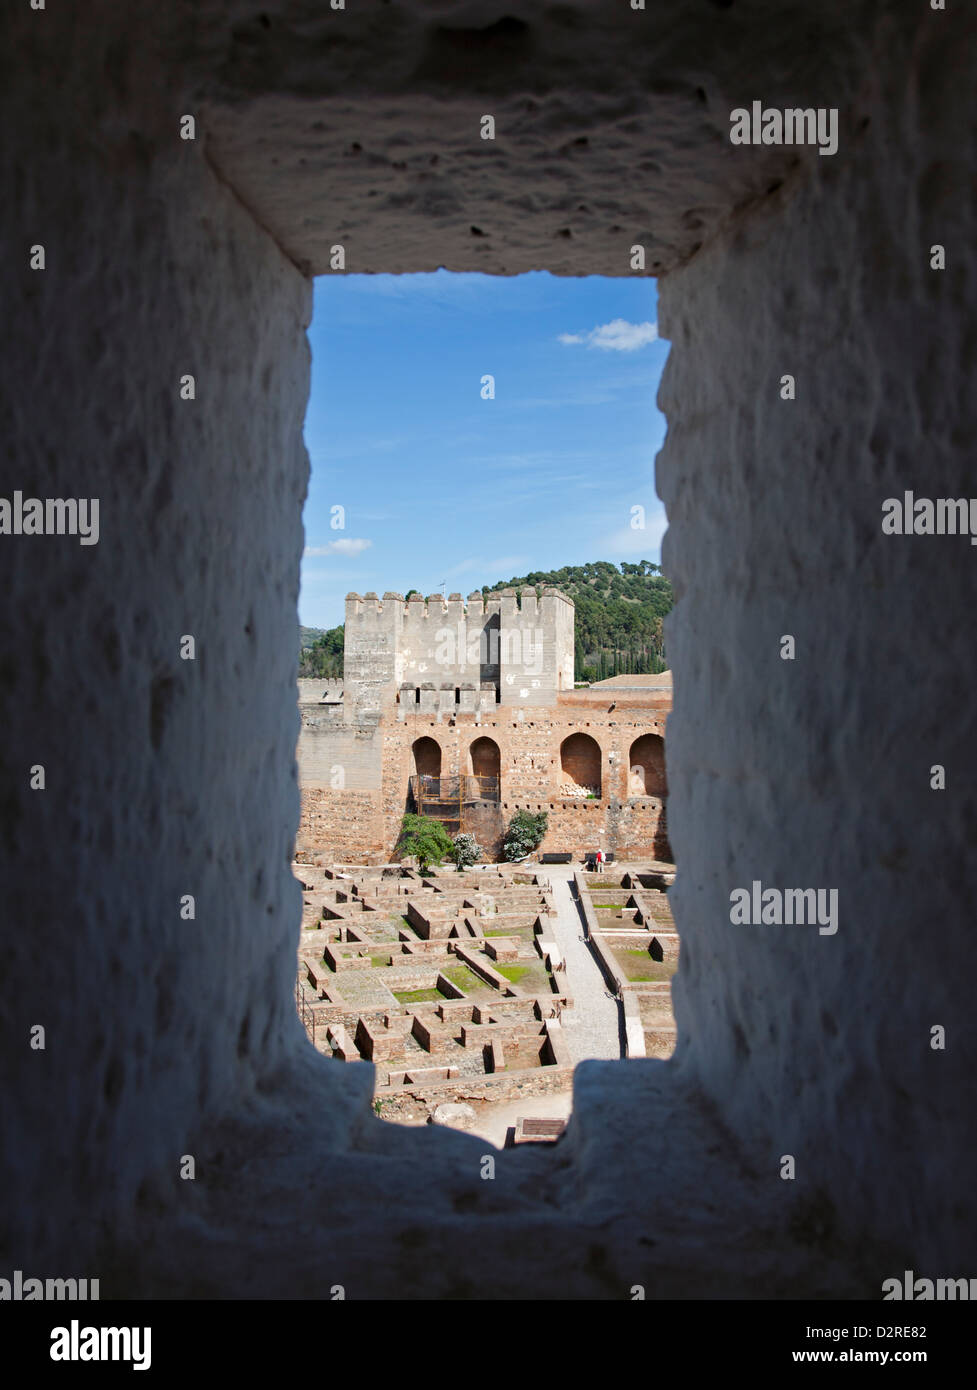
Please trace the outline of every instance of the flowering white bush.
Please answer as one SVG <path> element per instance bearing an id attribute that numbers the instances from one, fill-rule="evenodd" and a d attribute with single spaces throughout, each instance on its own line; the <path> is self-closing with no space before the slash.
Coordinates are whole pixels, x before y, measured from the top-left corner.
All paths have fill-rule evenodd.
<path id="1" fill-rule="evenodd" d="M 454 846 L 453 855 L 459 871 L 475 863 L 482 856 L 483 850 L 471 833 L 460 833 L 454 837 Z"/>

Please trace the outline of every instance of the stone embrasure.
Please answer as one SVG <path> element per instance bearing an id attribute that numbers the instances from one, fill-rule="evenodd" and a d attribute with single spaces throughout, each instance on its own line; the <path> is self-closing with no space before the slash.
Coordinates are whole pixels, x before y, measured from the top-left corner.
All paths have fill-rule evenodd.
<path id="1" fill-rule="evenodd" d="M 880 507 L 888 495 L 970 496 L 977 421 L 971 321 L 977 235 L 972 101 L 975 37 L 968 7 L 844 0 L 599 7 L 403 4 L 332 11 L 310 0 L 158 6 L 94 0 L 82 7 L 9 8 L 1 160 L 8 224 L 3 435 L 11 490 L 102 499 L 98 546 L 4 537 L 0 550 L 1 895 L 5 907 L 3 1185 L 9 1267 L 100 1275 L 103 1295 L 313 1297 L 342 1282 L 350 1296 L 625 1297 L 636 1282 L 651 1296 L 880 1296 L 882 1279 L 902 1269 L 961 1275 L 973 1268 L 973 1007 L 975 652 L 976 569 L 961 538 L 883 536 Z M 346 244 L 348 270 L 475 270 L 626 274 L 633 242 L 661 272 L 659 332 L 673 344 L 659 395 L 669 426 L 656 477 L 670 519 L 663 560 L 678 595 L 667 633 L 676 691 L 669 727 L 669 832 L 679 870 L 671 901 L 683 943 L 674 1059 L 581 1064 L 568 1131 L 554 1147 L 500 1154 L 494 1183 L 478 1180 L 482 1141 L 441 1129 L 403 1130 L 374 1118 L 371 1066 L 325 1062 L 307 1043 L 293 1003 L 301 895 L 288 867 L 297 823 L 295 667 L 311 285 L 299 268 L 326 271 L 332 244 Z M 840 108 L 839 153 L 729 146 L 722 135 L 730 108 L 753 100 Z M 838 888 L 839 932 L 730 925 L 729 890 L 750 881 Z M 38 967 L 37 941 L 58 923 L 57 979 Z M 178 139 L 182 113 L 200 116 L 197 141 Z M 180 402 L 179 377 L 197 373 L 197 400 Z M 474 129 L 486 111 L 497 117 L 494 146 Z M 196 634 L 197 661 L 179 660 L 184 633 Z M 795 635 L 797 659 L 779 660 L 781 634 Z M 929 790 L 933 764 L 947 768 L 947 790 Z M 196 1155 L 195 1182 L 178 1178 L 184 1153 Z M 31 271 L 28 248 L 41 242 L 47 269 Z M 29 767 L 41 763 L 48 789 L 30 790 Z M 421 1173 L 408 1204 L 387 1196 Z M 929 269 L 935 243 L 947 247 L 946 271 Z M 782 374 L 796 376 L 796 400 L 780 398 Z M 796 1181 L 779 1177 L 785 1153 L 796 1155 Z"/>

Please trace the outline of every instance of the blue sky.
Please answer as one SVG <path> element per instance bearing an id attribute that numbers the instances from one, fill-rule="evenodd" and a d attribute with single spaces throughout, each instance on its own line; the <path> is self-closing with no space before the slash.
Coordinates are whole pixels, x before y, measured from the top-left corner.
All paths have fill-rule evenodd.
<path id="1" fill-rule="evenodd" d="M 654 489 L 654 457 L 664 438 L 666 422 L 654 403 L 668 345 L 656 336 L 656 285 L 652 278 L 556 277 L 542 271 L 508 278 L 440 271 L 431 274 L 319 277 L 311 326 L 312 384 L 304 434 L 313 467 L 304 515 L 305 539 L 299 612 L 303 625 L 328 628 L 343 622 L 345 593 L 385 590 L 460 593 L 526 573 L 597 560 L 659 560 L 666 517 Z M 632 528 L 633 506 L 645 507 L 645 530 Z M 495 378 L 495 399 L 482 399 L 482 377 Z"/>

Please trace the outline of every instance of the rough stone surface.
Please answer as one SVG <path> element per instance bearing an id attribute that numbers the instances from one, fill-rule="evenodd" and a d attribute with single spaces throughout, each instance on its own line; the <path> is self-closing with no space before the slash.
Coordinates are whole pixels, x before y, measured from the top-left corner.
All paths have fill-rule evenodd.
<path id="1" fill-rule="evenodd" d="M 466 1130 L 470 1129 L 474 1123 L 476 1116 L 475 1110 L 469 1105 L 462 1103 L 445 1103 L 437 1106 L 433 1113 L 433 1123 L 457 1129 Z"/>
<path id="2" fill-rule="evenodd" d="M 908 1266 L 932 1276 L 973 1269 L 973 1010 L 975 569 L 966 541 L 879 536 L 881 499 L 908 487 L 940 497 L 972 491 L 975 260 L 973 33 L 966 7 L 841 2 L 656 6 L 651 70 L 634 39 L 605 50 L 576 6 L 524 9 L 533 58 L 553 65 L 541 95 L 510 55 L 463 70 L 443 6 L 350 7 L 346 21 L 405 58 L 399 93 L 383 63 L 320 29 L 324 8 L 286 3 L 92 4 L 7 11 L 6 48 L 18 56 L 3 90 L 5 222 L 5 491 L 102 497 L 102 541 L 85 550 L 68 538 L 3 538 L 0 694 L 4 939 L 0 1184 L 6 1200 L 6 1268 L 98 1275 L 109 1295 L 307 1296 L 341 1281 L 352 1296 L 623 1297 L 636 1281 L 656 1296 L 879 1296 L 881 1279 Z M 409 91 L 482 93 L 482 73 L 504 120 L 527 99 L 549 151 L 616 120 L 639 122 L 616 161 L 610 137 L 589 142 L 601 219 L 657 237 L 663 331 L 673 344 L 661 397 L 670 423 L 658 479 L 671 518 L 664 559 L 679 594 L 669 636 L 675 681 L 669 764 L 675 919 L 682 936 L 675 1061 L 591 1062 L 577 1068 L 573 1120 L 552 1150 L 498 1155 L 495 1182 L 478 1179 L 483 1142 L 439 1129 L 396 1130 L 371 1116 L 372 1067 L 325 1062 L 304 1040 L 292 996 L 301 896 L 287 868 L 297 817 L 294 690 L 310 289 L 291 261 L 323 268 L 324 223 L 359 229 L 349 269 L 615 270 L 585 237 L 572 149 L 552 176 L 501 150 L 477 157 L 501 170 L 476 197 L 449 102 L 439 125 L 451 182 L 441 207 L 388 182 L 394 124 L 406 159 L 429 158 L 429 111 L 408 112 Z M 839 104 L 845 111 L 838 157 L 803 156 L 779 188 L 756 198 L 794 155 L 724 147 L 722 107 L 761 95 L 769 104 Z M 840 931 L 729 927 L 728 889 L 752 879 L 840 887 Z M 299 162 L 329 90 L 371 105 L 373 128 L 348 160 L 328 130 L 307 179 Z M 182 146 L 176 125 L 192 101 L 213 115 L 204 140 Z M 60 924 L 58 989 L 38 967 L 36 940 Z M 374 156 L 380 209 L 367 238 L 368 180 L 344 171 Z M 413 1170 L 426 1178 L 409 1208 L 377 1199 Z M 259 125 L 292 153 L 282 178 L 252 137 Z M 489 202 L 507 213 L 475 237 L 468 226 Z M 464 12 L 472 28 L 502 19 L 488 3 Z M 948 246 L 947 272 L 928 271 L 928 246 Z M 179 402 L 178 378 L 196 372 L 197 401 Z M 779 661 L 780 633 L 797 635 L 798 660 Z M 27 247 L 46 244 L 45 272 L 27 270 Z M 632 93 L 607 115 L 599 85 Z M 31 764 L 46 765 L 47 791 L 27 790 Z M 795 371 L 798 400 L 782 404 L 777 384 Z M 782 1153 L 797 1155 L 797 1182 L 779 1180 Z M 177 659 L 185 632 L 197 635 L 196 663 Z M 928 790 L 934 762 L 948 767 L 947 791 Z M 28 1028 L 46 1026 L 46 1050 L 29 1050 Z M 947 1050 L 929 1050 L 934 1023 L 947 1027 Z M 190 1152 L 198 1178 L 180 1182 L 180 1155 Z M 183 893 L 196 894 L 196 919 L 180 920 Z M 343 1202 L 321 1178 L 342 1173 Z"/>
<path id="3" fill-rule="evenodd" d="M 972 1202 L 953 1172 L 975 1139 L 974 1114 L 958 1090 L 977 1041 L 960 962 L 972 955 L 976 820 L 971 778 L 977 731 L 970 682 L 977 553 L 963 537 L 894 537 L 881 534 L 882 502 L 909 487 L 929 497 L 973 496 L 974 462 L 963 441 L 977 435 L 977 397 L 958 386 L 974 355 L 973 323 L 956 311 L 975 302 L 975 189 L 958 160 L 975 127 L 951 96 L 966 69 L 934 14 L 923 24 L 929 43 L 890 31 L 870 122 L 841 161 L 822 160 L 821 176 L 735 227 L 661 285 L 660 325 L 673 344 L 658 397 L 670 423 L 656 478 L 670 518 L 662 558 L 678 598 L 666 626 L 676 704 L 669 722 L 669 830 L 678 876 L 670 897 L 684 949 L 674 992 L 680 1070 L 702 1083 L 762 1164 L 789 1152 L 803 1158 L 802 1190 L 821 1194 L 836 1227 L 886 1233 L 929 1269 L 974 1263 L 972 1238 L 961 1223 Z M 838 888 L 840 927 L 833 937 L 808 927 L 732 927 L 729 891 L 753 881 Z M 951 1054 L 930 1048 L 930 1027 L 942 1023 L 958 1037 Z M 957 248 L 946 273 L 930 270 L 930 246 L 938 242 Z M 797 400 L 779 399 L 783 372 L 797 375 Z M 931 766 L 947 766 L 949 790 L 930 790 Z M 783 633 L 796 637 L 796 660 L 779 659 Z"/>
<path id="4" fill-rule="evenodd" d="M 630 274 L 631 245 L 645 245 L 647 272 L 658 274 L 691 257 L 734 210 L 763 198 L 771 185 L 819 162 L 811 149 L 758 148 L 734 153 L 728 141 L 730 108 L 761 94 L 768 105 L 841 106 L 850 129 L 867 56 L 859 38 L 875 5 L 863 0 L 722 6 L 694 0 L 635 11 L 627 3 L 599 6 L 576 0 L 555 7 L 542 0 L 522 0 L 515 12 L 505 0 L 467 0 L 465 4 L 415 3 L 332 11 L 315 0 L 266 6 L 267 28 L 251 5 L 232 6 L 225 18 L 208 5 L 195 74 L 212 159 L 297 263 L 317 274 L 329 272 L 331 246 L 344 245 L 347 271 L 474 270 L 507 274 L 542 268 L 560 274 Z M 481 117 L 495 117 L 495 140 L 481 139 Z"/>
<path id="5" fill-rule="evenodd" d="M 270 1062 L 303 1045 L 292 998 L 299 891 L 288 868 L 298 802 L 292 767 L 298 723 L 294 700 L 301 515 L 308 474 L 301 419 L 308 388 L 311 287 L 208 166 L 198 146 L 178 140 L 179 84 L 161 101 L 159 63 L 125 6 L 97 4 L 73 15 L 55 8 L 6 19 L 21 78 L 5 92 L 5 122 L 23 135 L 0 153 L 7 206 L 4 249 L 6 314 L 16 329 L 16 384 L 3 395 L 4 494 L 100 498 L 100 541 L 85 548 L 70 536 L 0 538 L 2 790 L 0 802 L 7 1004 L 3 1012 L 3 1187 L 17 1247 L 31 1267 L 47 1253 L 56 1269 L 69 1211 L 86 1214 L 70 1239 L 84 1246 L 120 1204 L 129 1211 L 147 1173 L 169 1171 L 201 1117 L 242 1102 Z M 62 923 L 57 984 L 37 970 L 37 933 Z M 28 1028 L 46 1026 L 46 1050 L 27 1051 Z M 46 270 L 28 270 L 28 247 L 45 245 Z M 180 376 L 196 375 L 196 401 L 180 401 Z M 28 770 L 43 764 L 47 790 L 30 791 Z M 196 661 L 180 660 L 181 635 L 195 636 Z M 184 894 L 195 897 L 195 920 L 180 919 Z"/>

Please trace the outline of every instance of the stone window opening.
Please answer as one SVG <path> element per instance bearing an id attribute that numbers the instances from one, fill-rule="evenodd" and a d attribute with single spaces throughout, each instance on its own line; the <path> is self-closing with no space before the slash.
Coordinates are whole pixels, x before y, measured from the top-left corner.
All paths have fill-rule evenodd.
<path id="1" fill-rule="evenodd" d="M 859 1251 L 903 1249 L 919 1270 L 966 1267 L 974 1201 L 948 1177 L 972 1149 L 964 1051 L 905 1046 L 903 1000 L 879 984 L 872 929 L 883 923 L 890 952 L 914 950 L 927 887 L 887 867 L 898 836 L 910 843 L 916 821 L 896 822 L 918 770 L 874 768 L 872 751 L 896 721 L 920 741 L 920 768 L 947 737 L 938 681 L 889 689 L 877 659 L 910 627 L 935 673 L 946 633 L 970 613 L 967 583 L 946 585 L 944 541 L 891 543 L 877 533 L 878 462 L 889 446 L 928 425 L 935 401 L 941 448 L 919 462 L 938 491 L 964 490 L 974 394 L 967 391 L 963 299 L 971 253 L 955 7 L 884 6 L 884 25 L 833 0 L 820 5 L 652 7 L 601 27 L 601 71 L 629 72 L 629 49 L 641 49 L 635 103 L 646 129 L 633 140 L 622 127 L 623 163 L 602 173 L 619 190 L 621 226 L 592 251 L 584 215 L 554 241 L 554 177 L 564 193 L 577 156 L 539 174 L 538 216 L 526 218 L 518 159 L 500 145 L 496 235 L 472 240 L 478 190 L 455 180 L 458 214 L 386 212 L 385 171 L 349 254 L 370 270 L 384 270 L 384 235 L 403 269 L 547 267 L 571 276 L 614 254 L 626 275 L 631 240 L 647 241 L 647 265 L 665 276 L 659 293 L 662 333 L 674 339 L 659 486 L 670 511 L 668 566 L 688 590 L 675 622 L 676 677 L 687 676 L 672 751 L 675 831 L 682 839 L 676 910 L 692 945 L 679 977 L 681 1066 L 589 1064 L 551 1190 L 546 1154 L 499 1158 L 519 1179 L 493 1187 L 491 1219 L 472 1209 L 471 1139 L 453 1134 L 394 1136 L 371 1123 L 368 1078 L 357 1066 L 313 1069 L 292 1001 L 298 889 L 285 862 L 294 820 L 292 646 L 312 272 L 327 269 L 343 166 L 317 136 L 342 76 L 307 64 L 294 71 L 294 17 L 267 0 L 280 64 L 221 54 L 231 23 L 210 0 L 200 0 L 209 53 L 159 9 L 167 40 L 144 51 L 148 78 L 114 110 L 97 71 L 47 85 L 53 138 L 31 130 L 10 148 L 20 201 L 39 209 L 49 238 L 68 236 L 80 192 L 86 236 L 75 239 L 77 293 L 46 296 L 11 279 L 10 317 L 29 345 L 40 329 L 52 346 L 8 442 L 14 454 L 53 460 L 70 437 L 80 455 L 99 452 L 101 382 L 128 382 L 116 416 L 140 447 L 167 440 L 162 477 L 173 514 L 223 515 L 235 587 L 201 594 L 199 616 L 241 664 L 253 764 L 235 749 L 235 712 L 214 679 L 163 706 L 162 751 L 144 747 L 134 688 L 154 679 L 153 653 L 133 648 L 134 680 L 102 680 L 96 693 L 112 741 L 94 723 L 86 746 L 68 747 L 53 694 L 40 681 L 37 701 L 3 694 L 10 745 L 31 748 L 40 732 L 62 751 L 89 825 L 109 834 L 69 833 L 13 800 L 9 812 L 28 901 L 44 873 L 51 903 L 74 899 L 86 910 L 65 940 L 65 979 L 132 968 L 132 988 L 105 1000 L 107 1042 L 79 1036 L 68 1069 L 12 1106 L 9 1148 L 37 1157 L 11 1173 L 19 1252 L 41 1245 L 38 1268 L 79 1269 L 89 1238 L 58 1181 L 78 1163 L 101 1177 L 86 1192 L 92 1231 L 129 1203 L 126 1239 L 105 1242 L 135 1298 L 164 1289 L 185 1257 L 187 1228 L 173 1204 L 152 1217 L 183 1133 L 199 1134 L 203 1154 L 192 1282 L 206 1297 L 321 1295 L 343 1269 L 374 1296 L 445 1298 L 471 1278 L 473 1248 L 485 1297 L 626 1297 L 635 1280 L 657 1297 L 878 1296 Z M 155 525 L 159 491 L 117 469 L 117 511 L 139 544 L 57 621 L 122 631 L 151 602 L 161 629 L 179 633 L 187 568 L 212 558 L 211 537 Z M 811 151 L 729 149 L 711 96 L 708 125 L 694 99 L 700 79 L 711 92 L 775 89 L 813 106 L 811 71 L 837 72 L 843 124 L 853 114 L 848 76 L 871 75 L 858 97 L 872 124 L 848 129 L 835 158 Z M 777 855 L 800 883 L 812 850 L 825 845 L 844 901 L 855 901 L 856 929 L 835 938 L 752 930 L 747 963 L 725 891 Z M 731 630 L 767 656 L 764 605 L 808 623 L 816 636 L 828 596 L 847 657 L 844 682 L 823 679 L 762 735 L 750 726 L 772 679 L 760 661 L 732 682 L 720 659 Z M 913 989 L 956 1013 L 966 969 L 967 884 L 938 878 L 944 951 L 916 956 Z M 220 904 L 203 931 L 174 930 L 172 864 L 153 847 L 152 815 L 169 801 L 198 805 L 202 830 L 180 845 L 179 872 Z M 582 128 L 600 107 L 585 22 L 572 40 L 563 35 L 552 91 L 571 95 Z M 221 361 L 220 393 L 190 410 L 172 409 L 160 362 L 188 354 Z M 455 46 L 404 6 L 419 52 L 427 44 L 427 81 L 449 112 L 472 97 L 460 88 Z M 356 1189 L 321 1243 L 304 1207 L 320 1152 L 337 1172 L 355 1163 Z M 171 107 L 152 96 L 190 87 L 208 109 L 202 141 L 173 160 Z M 845 717 L 850 752 L 825 767 L 822 795 L 810 787 L 807 739 Z M 347 17 L 366 97 L 353 120 L 371 121 L 391 89 Z M 108 124 L 139 136 L 139 159 L 117 180 L 100 144 Z M 395 1152 L 401 1173 L 431 1157 L 410 1202 L 383 1202 Z M 532 12 L 504 45 L 528 44 L 543 58 L 557 22 Z M 744 1213 L 767 1215 L 772 1187 L 795 1206 L 741 1242 Z M 13 958 L 9 997 L 33 1004 L 35 961 Z M 777 395 L 776 370 L 802 359 L 807 389 L 786 404 Z M 124 814 L 140 881 L 120 875 L 112 831 Z M 803 1182 L 783 1185 L 770 1158 L 798 1140 Z M 931 236 L 964 249 L 945 276 L 928 268 Z M 103 46 L 126 45 L 134 28 L 105 7 Z M 125 265 L 112 237 L 123 187 L 135 235 L 126 237 Z M 500 99 L 517 106 L 516 76 L 498 62 L 489 70 Z M 27 582 L 32 558 L 6 547 L 11 593 Z M 158 305 L 115 332 L 120 271 L 123 301 Z M 116 894 L 112 932 L 92 929 L 102 887 Z M 259 1285 L 249 1213 L 267 1202 Z M 763 796 L 748 795 L 727 752 L 734 739 Z M 405 1248 L 422 1234 L 442 1259 L 415 1260 L 405 1281 Z M 688 498 L 714 497 L 727 539 L 717 554 L 717 528 Z M 52 598 L 39 582 L 32 610 L 59 636 Z M 948 860 L 965 851 L 964 822 L 942 828 Z M 546 139 L 549 98 L 524 115 L 531 134 Z M 845 853 L 838 816 L 858 821 L 858 860 Z M 207 1190 L 215 1152 L 232 1201 Z M 39 71 L 27 62 L 16 101 L 32 99 Z M 253 634 L 237 622 L 252 598 L 262 606 Z M 836 1122 L 859 1084 L 857 1126 Z M 851 390 L 853 362 L 882 392 Z M 891 617 L 885 596 L 899 583 L 905 610 Z M 965 686 L 966 643 L 948 674 Z M 590 159 L 612 158 L 612 142 L 592 142 Z M 147 772 L 140 791 L 127 769 L 135 756 Z M 756 413 L 732 429 L 734 400 Z M 512 1258 L 528 1222 L 530 1258 Z M 580 1194 L 572 1208 L 558 1209 L 560 1188 Z M 155 1012 L 140 986 L 156 975 Z M 775 18 L 785 41 L 763 43 Z M 208 993 L 205 981 L 223 971 L 223 986 Z"/>

